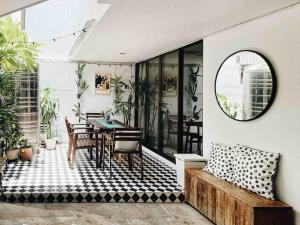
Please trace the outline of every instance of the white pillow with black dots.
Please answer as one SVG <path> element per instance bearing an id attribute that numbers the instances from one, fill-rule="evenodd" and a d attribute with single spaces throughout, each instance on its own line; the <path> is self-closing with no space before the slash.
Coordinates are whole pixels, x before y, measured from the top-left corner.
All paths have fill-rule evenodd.
<path id="1" fill-rule="evenodd" d="M 272 153 L 259 150 L 248 147 L 247 146 L 237 145 L 235 148 L 235 156 L 233 172 L 233 183 L 241 187 L 245 188 L 262 196 L 269 199 L 274 200 L 275 198 L 275 177 L 277 169 L 278 162 L 280 157 L 280 153 Z"/>

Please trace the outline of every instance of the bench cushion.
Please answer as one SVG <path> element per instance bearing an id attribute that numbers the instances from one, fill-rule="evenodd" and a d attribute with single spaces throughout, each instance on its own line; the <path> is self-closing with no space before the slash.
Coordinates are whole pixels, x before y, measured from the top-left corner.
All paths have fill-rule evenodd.
<path id="1" fill-rule="evenodd" d="M 258 194 L 266 198 L 273 200 L 275 199 L 274 192 L 274 180 L 277 168 L 279 157 L 279 153 L 272 153 L 259 150 L 248 147 L 247 146 L 237 145 L 235 148 L 235 156 L 233 174 L 233 183 L 241 187 L 245 188 Z"/>
<path id="2" fill-rule="evenodd" d="M 234 154 L 233 147 L 229 145 L 227 145 L 220 143 L 212 143 L 212 146 L 208 163 L 204 169 L 206 171 L 210 173 L 227 181 L 232 182 L 233 180 L 233 168 Z"/>

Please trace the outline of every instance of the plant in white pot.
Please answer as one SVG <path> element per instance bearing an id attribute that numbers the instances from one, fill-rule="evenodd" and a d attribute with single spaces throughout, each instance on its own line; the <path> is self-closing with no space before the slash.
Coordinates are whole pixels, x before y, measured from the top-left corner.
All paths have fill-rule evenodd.
<path id="1" fill-rule="evenodd" d="M 45 128 L 46 138 L 45 140 L 46 148 L 50 150 L 55 149 L 57 140 L 54 136 L 53 131 L 53 125 L 56 119 L 57 119 L 59 107 L 59 101 L 51 96 L 52 92 L 50 88 L 45 88 L 42 92 L 40 104 L 41 118 L 41 122 Z"/>

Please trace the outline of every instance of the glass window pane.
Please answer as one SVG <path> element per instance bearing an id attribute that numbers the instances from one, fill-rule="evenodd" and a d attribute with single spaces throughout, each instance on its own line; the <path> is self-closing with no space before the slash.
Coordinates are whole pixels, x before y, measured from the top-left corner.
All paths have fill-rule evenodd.
<path id="1" fill-rule="evenodd" d="M 178 51 L 167 54 L 162 57 L 162 96 L 161 115 L 162 143 L 163 148 L 162 149 L 164 153 L 174 158 L 174 154 L 177 153 L 178 137 L 177 126 L 178 128 Z"/>
<path id="2" fill-rule="evenodd" d="M 159 94 L 159 58 L 156 58 L 149 61 L 148 62 L 147 86 L 146 113 L 146 117 L 145 138 L 146 142 L 148 145 L 157 149 L 158 147 L 158 126 Z"/>
<path id="3" fill-rule="evenodd" d="M 201 154 L 202 142 L 201 138 L 203 134 L 202 126 L 203 93 L 203 47 L 202 43 L 190 46 L 184 49 L 184 80 L 183 103 L 183 113 L 184 117 L 183 124 L 184 131 L 183 142 L 183 152 L 191 152 Z"/>

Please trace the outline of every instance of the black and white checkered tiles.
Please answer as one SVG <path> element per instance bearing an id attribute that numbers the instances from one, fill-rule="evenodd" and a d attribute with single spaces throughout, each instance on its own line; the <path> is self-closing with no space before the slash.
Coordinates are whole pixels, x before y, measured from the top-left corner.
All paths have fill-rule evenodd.
<path id="1" fill-rule="evenodd" d="M 144 180 L 140 180 L 140 171 L 137 163 L 135 163 L 132 172 L 128 168 L 127 163 L 120 165 L 113 164 L 113 178 L 109 180 L 108 168 L 104 171 L 100 169 L 95 169 L 95 161 L 89 161 L 89 155 L 86 150 L 79 150 L 77 153 L 76 165 L 73 170 L 69 168 L 67 160 L 67 145 L 59 145 L 56 150 L 46 150 L 42 149 L 40 153 L 36 154 L 32 162 L 18 162 L 9 164 L 8 170 L 5 173 L 3 181 L 4 189 L 4 193 L 3 200 L 9 202 L 184 202 L 183 190 L 176 185 L 176 174 L 174 169 L 149 154 L 144 153 Z"/>

